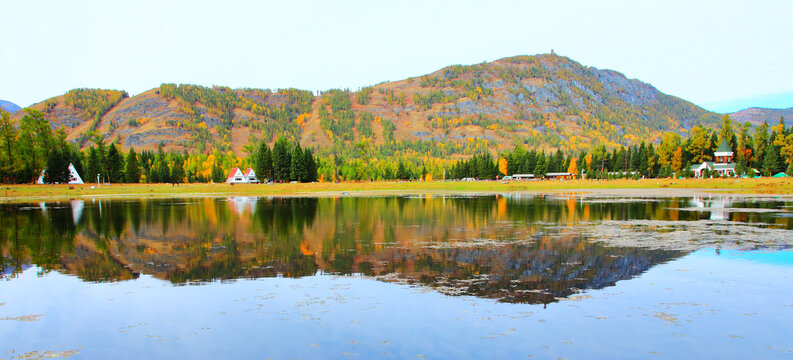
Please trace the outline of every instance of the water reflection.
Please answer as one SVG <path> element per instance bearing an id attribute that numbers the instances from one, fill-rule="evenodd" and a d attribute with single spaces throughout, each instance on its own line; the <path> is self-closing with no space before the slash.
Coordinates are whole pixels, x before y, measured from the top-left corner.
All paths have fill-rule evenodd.
<path id="1" fill-rule="evenodd" d="M 731 199 L 716 197 L 718 198 L 706 197 L 694 197 L 690 202 L 692 206 L 696 207 L 698 210 L 710 212 L 710 220 L 729 220 L 728 214 L 725 210 L 731 203 Z"/>
<path id="2" fill-rule="evenodd" d="M 588 198 L 574 194 L 562 196 L 389 197 L 365 198 L 257 198 L 247 197 L 132 200 L 84 200 L 30 205 L 3 205 L 0 214 L 0 268 L 4 277 L 12 277 L 35 263 L 44 272 L 58 270 L 92 282 L 124 281 L 146 274 L 178 284 L 242 278 L 311 276 L 318 272 L 368 275 L 383 281 L 420 284 L 450 295 L 472 295 L 512 302 L 548 303 L 583 289 L 602 288 L 637 275 L 656 265 L 687 254 L 681 250 L 654 250 L 622 246 L 608 246 L 588 241 L 576 225 L 596 220 L 694 220 L 716 218 L 763 223 L 791 230 L 791 217 L 776 217 L 764 212 L 725 212 L 712 208 L 739 207 L 778 209 L 786 204 L 770 202 L 749 203 L 727 199 L 639 199 L 627 200 Z M 711 211 L 684 211 L 701 205 Z"/>

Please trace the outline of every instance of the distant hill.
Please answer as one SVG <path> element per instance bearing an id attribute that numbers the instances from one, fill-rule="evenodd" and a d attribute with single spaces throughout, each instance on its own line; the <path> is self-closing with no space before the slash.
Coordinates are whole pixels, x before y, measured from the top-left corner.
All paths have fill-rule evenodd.
<path id="1" fill-rule="evenodd" d="M 755 125 L 761 125 L 765 120 L 769 124 L 774 125 L 778 123 L 781 117 L 783 117 L 788 120 L 793 120 L 793 107 L 785 109 L 777 109 L 752 107 L 733 113 L 729 114 L 731 119 L 741 122 L 749 122 Z"/>
<path id="2" fill-rule="evenodd" d="M 3 100 L 0 100 L 0 107 L 9 112 L 12 113 L 21 109 L 21 107 L 11 102 Z"/>
<path id="3" fill-rule="evenodd" d="M 568 58 L 552 54 L 517 56 L 474 65 L 453 65 L 429 74 L 398 81 L 382 83 L 356 91 L 332 90 L 316 95 L 309 91 L 293 89 L 266 90 L 167 84 L 132 97 L 121 91 L 78 89 L 31 106 L 44 112 L 53 127 L 66 127 L 69 140 L 83 146 L 88 145 L 86 134 L 92 130 L 120 143 L 122 148 L 155 149 L 160 143 L 167 149 L 196 151 L 231 150 L 241 155 L 251 139 L 265 138 L 272 143 L 279 135 L 297 139 L 305 146 L 316 146 L 320 152 L 357 156 L 394 154 L 448 158 L 471 155 L 486 150 L 494 153 L 507 150 L 519 144 L 546 149 L 582 150 L 599 145 L 612 146 L 659 140 L 664 131 L 683 132 L 697 124 L 714 125 L 720 123 L 720 116 L 679 98 L 661 93 L 651 85 L 625 76 L 619 72 L 584 66 Z"/>

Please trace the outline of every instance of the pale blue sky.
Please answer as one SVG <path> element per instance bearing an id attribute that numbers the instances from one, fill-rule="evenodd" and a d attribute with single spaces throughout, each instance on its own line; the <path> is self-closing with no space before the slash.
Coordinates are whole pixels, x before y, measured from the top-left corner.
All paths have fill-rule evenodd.
<path id="1" fill-rule="evenodd" d="M 356 88 L 385 81 L 422 75 L 451 64 L 472 64 L 514 55 L 546 53 L 552 50 L 589 66 L 612 69 L 654 85 L 663 92 L 683 98 L 712 110 L 729 111 L 749 106 L 793 107 L 793 1 L 637 1 L 408 1 L 215 1 L 24 1 L 4 2 L 0 26 L 2 37 L 0 98 L 26 106 L 77 87 L 124 89 L 133 95 L 167 82 L 266 88 L 298 87 L 303 89 Z"/>

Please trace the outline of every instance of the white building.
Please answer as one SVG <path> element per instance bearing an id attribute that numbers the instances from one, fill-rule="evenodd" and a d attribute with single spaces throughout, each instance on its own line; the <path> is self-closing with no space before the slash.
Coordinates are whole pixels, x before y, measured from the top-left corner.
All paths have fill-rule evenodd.
<path id="1" fill-rule="evenodd" d="M 528 180 L 533 179 L 535 178 L 534 174 L 515 174 L 511 177 L 515 180 Z"/>
<path id="2" fill-rule="evenodd" d="M 227 178 L 226 183 L 257 183 L 259 182 L 252 168 L 247 168 L 244 173 L 241 169 L 234 167 L 230 172 Z"/>
<path id="3" fill-rule="evenodd" d="M 79 174 L 71 162 L 68 167 L 69 175 L 69 179 L 68 184 L 84 184 L 84 183 Z M 44 178 L 46 173 L 46 169 L 41 172 L 39 177 L 36 182 L 38 184 L 45 184 Z"/>
<path id="4" fill-rule="evenodd" d="M 726 140 L 722 140 L 721 144 L 714 153 L 715 161 L 713 162 L 704 162 L 699 165 L 692 165 L 691 170 L 697 178 L 703 177 L 703 173 L 706 169 L 710 172 L 714 172 L 718 174 L 718 176 L 726 176 L 724 175 L 736 176 L 735 168 L 737 164 L 732 162 L 734 154 Z"/>
<path id="5" fill-rule="evenodd" d="M 252 168 L 248 168 L 244 173 L 243 175 L 246 180 L 250 183 L 259 183 L 259 180 L 258 180 L 254 171 Z"/>

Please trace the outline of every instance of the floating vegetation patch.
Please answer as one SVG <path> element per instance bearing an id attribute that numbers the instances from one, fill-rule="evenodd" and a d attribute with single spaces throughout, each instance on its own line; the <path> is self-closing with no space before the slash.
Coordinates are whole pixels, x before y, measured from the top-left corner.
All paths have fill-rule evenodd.
<path id="1" fill-rule="evenodd" d="M 46 359 L 61 358 L 65 359 L 80 353 L 76 350 L 67 350 L 65 351 L 33 351 L 22 354 L 11 358 L 12 359 L 24 359 L 37 360 Z"/>
<path id="2" fill-rule="evenodd" d="M 679 250 L 692 251 L 707 248 L 716 248 L 746 250 L 765 248 L 787 248 L 793 246 L 793 231 L 789 230 L 764 227 L 738 222 L 715 220 L 681 221 L 641 220 L 618 221 L 614 220 L 608 220 L 577 227 L 579 231 L 594 241 L 608 246 L 623 247 L 638 247 L 652 249 Z"/>
<path id="3" fill-rule="evenodd" d="M 33 314 L 29 315 L 26 315 L 14 317 L 8 317 L 0 318 L 0 320 L 9 320 L 25 322 L 32 322 L 40 320 L 44 315 L 42 314 Z"/>

